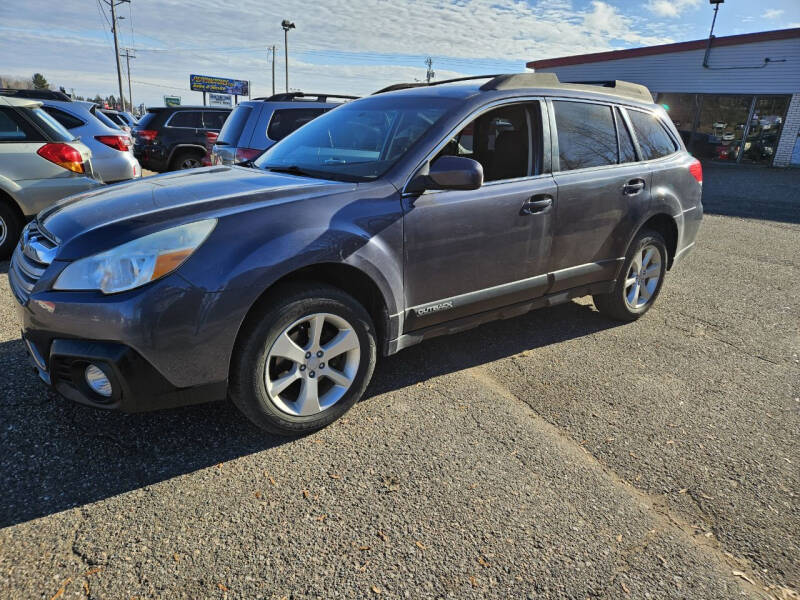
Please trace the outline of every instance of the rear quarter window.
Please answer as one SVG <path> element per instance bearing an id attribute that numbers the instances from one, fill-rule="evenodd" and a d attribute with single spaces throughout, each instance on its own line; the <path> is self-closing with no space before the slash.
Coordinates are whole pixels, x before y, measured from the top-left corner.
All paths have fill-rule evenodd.
<path id="1" fill-rule="evenodd" d="M 644 160 L 656 159 L 674 153 L 679 148 L 667 131 L 661 120 L 654 114 L 636 110 L 628 109 L 628 114 Z"/>
<path id="2" fill-rule="evenodd" d="M 0 108 L 0 142 L 11 142 L 42 141 L 42 136 L 37 134 L 34 129 L 19 116 L 14 113 L 13 109 L 7 108 Z"/>
<path id="3" fill-rule="evenodd" d="M 275 110 L 270 121 L 267 132 L 267 137 L 275 141 L 279 141 L 302 126 L 311 121 L 328 110 L 323 108 L 301 108 L 296 109 L 283 109 Z"/>
<path id="4" fill-rule="evenodd" d="M 203 113 L 203 118 L 204 128 L 214 130 L 221 130 L 230 113 L 225 111 L 208 111 Z"/>
<path id="5" fill-rule="evenodd" d="M 167 123 L 167 126 L 171 127 L 190 128 L 203 128 L 202 117 L 202 113 L 199 111 L 180 111 L 175 113 L 174 113 Z"/>
<path id="6" fill-rule="evenodd" d="M 71 129 L 83 126 L 85 124 L 84 121 L 64 111 L 54 107 L 48 106 L 43 106 L 43 109 L 67 129 Z"/>
<path id="7" fill-rule="evenodd" d="M 611 107 L 607 105 L 567 101 L 553 101 L 557 132 L 560 170 L 563 171 L 616 164 L 618 156 L 616 130 Z"/>

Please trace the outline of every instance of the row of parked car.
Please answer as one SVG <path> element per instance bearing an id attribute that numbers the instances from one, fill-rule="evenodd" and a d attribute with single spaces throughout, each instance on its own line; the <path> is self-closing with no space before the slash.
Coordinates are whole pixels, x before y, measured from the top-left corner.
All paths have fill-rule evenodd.
<path id="1" fill-rule="evenodd" d="M 253 160 L 275 143 L 318 116 L 354 97 L 326 94 L 287 93 L 242 102 L 233 109 L 197 106 L 151 107 L 139 121 L 129 112 L 104 109 L 91 102 L 74 101 L 64 94 L 47 90 L 0 90 L 0 261 L 10 255 L 27 220 L 44 208 L 61 198 L 105 184 L 127 181 L 142 176 L 142 168 L 162 172 L 218 164 L 230 165 Z"/>

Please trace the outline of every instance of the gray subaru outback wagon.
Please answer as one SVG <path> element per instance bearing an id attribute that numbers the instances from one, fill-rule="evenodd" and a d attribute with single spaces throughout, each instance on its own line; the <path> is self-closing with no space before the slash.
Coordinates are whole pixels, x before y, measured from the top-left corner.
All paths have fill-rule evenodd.
<path id="1" fill-rule="evenodd" d="M 619 81 L 600 86 L 561 83 L 550 74 L 515 74 L 406 87 L 347 103 L 321 116 L 279 142 L 248 167 L 213 167 L 150 178 L 72 197 L 44 211 L 26 227 L 9 269 L 9 280 L 18 305 L 25 344 L 42 379 L 70 399 L 102 408 L 144 410 L 230 397 L 248 418 L 268 431 L 291 435 L 321 428 L 338 418 L 363 395 L 378 355 L 390 355 L 425 339 L 590 294 L 600 312 L 614 319 L 633 321 L 652 308 L 668 271 L 693 247 L 702 216 L 700 165 L 686 151 L 673 125 L 644 87 Z"/>

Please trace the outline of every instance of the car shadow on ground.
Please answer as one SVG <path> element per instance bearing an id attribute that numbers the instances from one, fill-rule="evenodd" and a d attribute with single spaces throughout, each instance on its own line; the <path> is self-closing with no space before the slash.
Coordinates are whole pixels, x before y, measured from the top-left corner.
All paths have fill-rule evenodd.
<path id="1" fill-rule="evenodd" d="M 0 499 L 0 528 L 96 501 L 291 442 L 262 432 L 248 422 L 228 401 L 139 414 L 126 414 L 102 411 L 69 402 L 45 388 L 29 365 L 22 343 L 16 340 L 0 343 L 0 368 L 4 375 L 0 387 L 0 470 L 3 474 L 3 493 Z M 598 314 L 588 305 L 571 302 L 560 306 L 539 310 L 517 318 L 495 322 L 467 332 L 432 340 L 380 361 L 364 400 L 441 375 L 480 365 L 532 349 L 597 332 L 618 325 Z"/>

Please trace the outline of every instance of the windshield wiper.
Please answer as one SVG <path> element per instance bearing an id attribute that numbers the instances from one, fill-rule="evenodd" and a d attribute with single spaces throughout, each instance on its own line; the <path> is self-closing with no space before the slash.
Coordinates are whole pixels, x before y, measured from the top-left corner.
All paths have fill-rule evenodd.
<path id="1" fill-rule="evenodd" d="M 300 176 L 312 177 L 316 178 L 320 178 L 319 175 L 315 175 L 311 172 L 307 171 L 296 165 L 291 165 L 289 166 L 269 166 L 263 167 L 267 170 L 274 172 L 285 173 Z"/>

